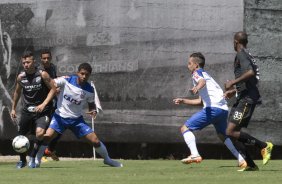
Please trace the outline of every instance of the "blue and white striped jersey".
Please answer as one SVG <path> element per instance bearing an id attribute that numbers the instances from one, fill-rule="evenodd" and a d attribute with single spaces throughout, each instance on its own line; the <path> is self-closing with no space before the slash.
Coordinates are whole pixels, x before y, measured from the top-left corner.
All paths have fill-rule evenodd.
<path id="1" fill-rule="evenodd" d="M 199 95 L 202 99 L 204 105 L 204 109 L 206 107 L 215 107 L 220 108 L 224 110 L 228 110 L 227 102 L 226 101 L 223 96 L 223 91 L 216 81 L 205 71 L 201 68 L 199 69 L 194 71 L 192 75 L 193 85 L 195 86 L 198 84 L 199 80 L 203 79 L 206 81 L 206 85 L 201 89 L 199 91 Z"/>
<path id="2" fill-rule="evenodd" d="M 56 113 L 62 117 L 65 118 L 77 118 L 83 115 L 83 108 L 86 102 L 90 103 L 94 102 L 94 91 L 92 87 L 88 82 L 81 86 L 78 83 L 78 76 L 76 75 L 72 75 L 70 76 L 65 76 L 54 79 L 58 87 L 60 87 L 60 93 L 58 97 Z"/>

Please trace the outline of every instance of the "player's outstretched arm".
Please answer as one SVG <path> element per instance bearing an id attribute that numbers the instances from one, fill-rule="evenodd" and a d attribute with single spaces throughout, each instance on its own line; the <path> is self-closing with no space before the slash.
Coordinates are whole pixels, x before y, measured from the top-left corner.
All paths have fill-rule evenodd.
<path id="1" fill-rule="evenodd" d="M 173 102 L 177 105 L 181 104 L 194 105 L 201 105 L 202 103 L 202 101 L 200 97 L 196 99 L 189 99 L 181 98 L 177 98 L 173 99 Z"/>

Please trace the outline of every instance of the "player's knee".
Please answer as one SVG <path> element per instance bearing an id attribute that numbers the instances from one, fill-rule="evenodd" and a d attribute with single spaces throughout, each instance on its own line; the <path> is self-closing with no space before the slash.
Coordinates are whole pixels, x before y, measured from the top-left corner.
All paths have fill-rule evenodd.
<path id="1" fill-rule="evenodd" d="M 86 134 L 86 139 L 92 144 L 95 146 L 95 145 L 99 145 L 98 148 L 100 146 L 99 143 L 100 145 L 99 141 L 100 142 L 98 138 L 94 132 L 91 133 L 87 135 Z"/>
<path id="2" fill-rule="evenodd" d="M 226 136 L 233 137 L 233 133 L 235 132 L 231 129 L 227 128 L 226 131 Z"/>
<path id="3" fill-rule="evenodd" d="M 182 134 L 189 129 L 188 128 L 186 125 L 182 125 L 184 126 L 181 126 L 180 131 Z"/>
<path id="4" fill-rule="evenodd" d="M 40 129 L 36 130 L 36 139 L 41 140 L 42 140 L 44 135 L 45 131 L 44 129 Z"/>
<path id="5" fill-rule="evenodd" d="M 97 148 L 101 146 L 101 144 L 99 140 L 98 142 L 92 143 L 95 148 Z"/>

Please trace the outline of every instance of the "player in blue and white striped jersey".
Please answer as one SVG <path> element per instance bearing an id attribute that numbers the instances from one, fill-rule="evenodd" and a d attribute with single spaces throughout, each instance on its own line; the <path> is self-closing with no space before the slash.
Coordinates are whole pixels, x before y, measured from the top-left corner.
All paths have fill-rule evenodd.
<path id="1" fill-rule="evenodd" d="M 246 163 L 244 159 L 234 146 L 230 139 L 226 137 L 225 133 L 227 126 L 228 108 L 227 103 L 223 96 L 223 91 L 214 79 L 203 69 L 205 64 L 205 60 L 204 56 L 200 53 L 194 53 L 190 55 L 188 62 L 188 68 L 192 73 L 192 78 L 194 87 L 190 90 L 194 94 L 198 94 L 199 98 L 195 99 L 191 99 L 177 98 L 173 100 L 175 104 L 199 105 L 203 104 L 203 109 L 194 115 L 189 119 L 185 123 L 181 128 L 181 132 L 187 145 L 190 149 L 191 155 L 181 161 L 186 164 L 195 163 L 200 163 L 202 160 L 202 158 L 197 150 L 195 137 L 193 131 L 200 130 L 209 125 L 213 124 L 219 137 L 238 160 L 240 167 L 244 167 Z"/>
<path id="2" fill-rule="evenodd" d="M 82 115 L 83 113 L 83 108 L 86 103 L 88 103 L 89 112 L 85 112 L 95 118 L 96 116 L 96 107 L 94 101 L 95 94 L 92 86 L 87 82 L 91 74 L 92 70 L 90 64 L 86 63 L 81 63 L 78 68 L 78 72 L 74 75 L 61 77 L 54 79 L 55 83 L 60 89 L 60 93 L 58 97 L 57 108 L 54 114 L 49 127 L 44 137 L 45 144 L 49 142 L 59 134 L 62 134 L 66 129 L 70 129 L 76 136 L 78 138 L 84 138 L 95 147 L 96 152 L 104 159 L 104 164 L 106 164 L 115 167 L 122 167 L 122 164 L 116 161 L 111 159 L 108 154 L 107 150 L 104 144 L 99 140 L 97 136 L 88 124 L 84 120 Z M 40 149 L 41 153 L 46 149 Z"/>

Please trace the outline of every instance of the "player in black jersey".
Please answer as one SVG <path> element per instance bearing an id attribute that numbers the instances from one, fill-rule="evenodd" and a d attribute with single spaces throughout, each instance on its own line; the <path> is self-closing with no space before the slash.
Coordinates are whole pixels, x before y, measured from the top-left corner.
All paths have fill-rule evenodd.
<path id="1" fill-rule="evenodd" d="M 261 103 L 259 90 L 257 86 L 259 78 L 259 72 L 254 57 L 246 50 L 247 42 L 248 44 L 247 34 L 244 32 L 237 32 L 234 37 L 234 48 L 237 53 L 234 62 L 234 68 L 235 80 L 226 81 L 225 86 L 226 91 L 224 95 L 227 99 L 230 98 L 236 94 L 237 100 L 230 111 L 228 127 L 227 126 L 226 134 L 234 140 L 234 143 L 244 156 L 248 166 L 238 171 L 255 171 L 259 169 L 250 156 L 246 148 L 245 144 L 249 144 L 254 145 L 261 149 L 261 153 L 263 158 L 263 165 L 267 164 L 270 159 L 273 146 L 273 144 L 269 142 L 263 142 L 257 139 L 245 132 L 241 131 L 241 127 L 247 127 L 255 108 L 257 104 Z"/>
<path id="2" fill-rule="evenodd" d="M 11 116 L 13 119 L 17 118 L 16 112 L 16 108 L 19 100 L 21 97 L 22 108 L 18 131 L 19 135 L 25 135 L 29 132 L 34 133 L 32 127 L 36 126 L 35 132 L 36 140 L 33 149 L 30 154 L 30 160 L 29 167 L 34 168 L 40 166 L 35 164 L 35 157 L 38 151 L 38 149 L 41 143 L 46 129 L 48 128 L 50 119 L 50 115 L 52 108 L 52 100 L 56 92 L 56 88 L 53 81 L 50 77 L 48 73 L 39 69 L 35 65 L 35 61 L 32 52 L 28 51 L 22 55 L 21 61 L 24 71 L 19 74 L 17 78 L 17 82 L 13 98 L 12 108 L 11 112 Z M 26 158 L 26 153 L 22 153 L 24 154 L 20 154 L 20 160 L 17 164 L 17 168 L 21 168 L 25 167 L 27 163 Z"/>
<path id="3" fill-rule="evenodd" d="M 50 76 L 52 79 L 57 78 L 56 66 L 51 62 L 52 60 L 52 56 L 50 50 L 47 50 L 45 49 L 41 51 L 40 55 L 41 63 L 43 68 L 42 69 L 46 71 Z M 59 157 L 56 154 L 55 148 L 59 139 L 60 139 L 61 135 L 62 134 L 58 134 L 56 138 L 51 141 L 45 151 L 45 156 L 50 156 L 53 160 L 58 161 L 59 161 Z M 55 97 L 54 96 L 53 103 L 53 109 L 52 111 L 53 113 L 56 108 L 57 98 Z M 42 157 L 43 162 L 44 161 L 47 161 L 46 157 Z M 59 93 L 59 89 L 57 89 L 57 93 Z"/>

